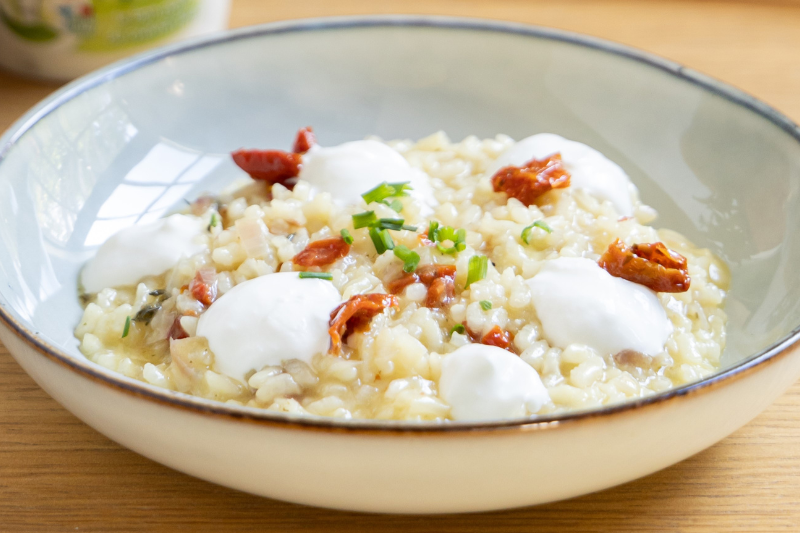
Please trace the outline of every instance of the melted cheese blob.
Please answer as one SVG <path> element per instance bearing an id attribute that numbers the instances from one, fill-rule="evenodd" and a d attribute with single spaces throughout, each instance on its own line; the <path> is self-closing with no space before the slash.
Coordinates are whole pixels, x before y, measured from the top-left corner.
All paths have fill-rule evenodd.
<path id="1" fill-rule="evenodd" d="M 284 360 L 295 359 L 309 363 L 315 354 L 327 351 L 330 340 L 328 332 L 331 311 L 341 302 L 340 294 L 330 281 L 317 279 L 301 279 L 296 271 L 264 275 L 237 285 L 214 302 L 198 321 L 197 336 L 205 337 L 215 357 L 216 367 L 219 372 L 245 382 L 245 375 L 252 370 L 258 370 L 268 365 L 280 365 Z"/>
<path id="2" fill-rule="evenodd" d="M 509 165 L 520 166 L 534 158 L 543 159 L 555 153 L 560 153 L 565 167 L 571 176 L 570 186 L 583 189 L 600 200 L 608 200 L 622 216 L 633 216 L 633 205 L 631 197 L 632 184 L 623 169 L 596 150 L 584 144 L 566 139 L 555 134 L 543 133 L 522 139 L 495 160 L 488 170 L 490 176 L 501 168 Z"/>
<path id="3" fill-rule="evenodd" d="M 340 206 L 355 205 L 361 200 L 361 195 L 385 181 L 390 183 L 409 182 L 413 190 L 408 193 L 427 207 L 427 211 L 436 204 L 427 174 L 410 166 L 404 157 L 391 147 L 374 140 L 360 140 L 346 143 L 332 147 L 313 146 L 304 156 L 299 178 L 308 182 L 317 190 L 330 193 L 334 202 Z"/>
<path id="4" fill-rule="evenodd" d="M 647 355 L 656 355 L 664 349 L 664 345 L 673 329 L 664 309 L 653 291 L 641 285 L 612 276 L 590 259 L 582 258 L 559 258 L 544 263 L 538 274 L 528 281 L 532 294 L 532 301 L 542 325 L 544 335 L 551 345 L 565 349 L 571 343 L 586 344 L 601 354 L 615 354 L 626 349 L 634 350 Z"/>
<path id="5" fill-rule="evenodd" d="M 550 400 L 549 396 L 536 371 L 517 356 L 501 348 L 479 344 L 469 344 L 458 349 L 443 358 L 439 383 L 440 396 L 451 406 L 451 417 L 455 420 L 482 420 L 521 417 L 538 412 L 540 408 Z"/>
<path id="6" fill-rule="evenodd" d="M 161 274 L 173 266 L 184 256 L 188 257 L 204 250 L 208 246 L 197 237 L 204 233 L 205 228 L 200 218 L 192 216 L 176 214 L 149 224 L 131 226 L 113 235 L 100 248 L 94 258 L 90 260 L 81 273 L 81 282 L 86 293 L 95 293 L 105 288 L 136 284 L 145 276 Z"/>

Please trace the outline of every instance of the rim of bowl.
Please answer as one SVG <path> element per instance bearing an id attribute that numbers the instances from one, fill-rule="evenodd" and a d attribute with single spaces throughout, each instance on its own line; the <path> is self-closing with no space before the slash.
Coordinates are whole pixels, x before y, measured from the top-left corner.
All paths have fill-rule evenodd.
<path id="1" fill-rule="evenodd" d="M 745 376 L 765 364 L 776 360 L 800 340 L 800 325 L 771 345 L 725 370 L 698 381 L 643 398 L 601 408 L 581 410 L 566 414 L 502 420 L 445 423 L 372 420 L 345 420 L 319 416 L 291 415 L 251 407 L 232 405 L 160 388 L 103 368 L 87 359 L 81 359 L 46 341 L 15 318 L 0 297 L 0 320 L 14 333 L 42 355 L 96 382 L 145 399 L 202 414 L 287 428 L 379 434 L 441 435 L 454 433 L 511 430 L 542 430 L 633 411 L 709 391 Z M 567 43 L 615 55 L 650 66 L 726 99 L 763 117 L 800 142 L 800 128 L 791 120 L 770 106 L 734 87 L 659 56 L 607 40 L 562 30 L 505 21 L 461 17 L 402 15 L 366 15 L 298 19 L 245 27 L 157 48 L 117 62 L 81 77 L 59 89 L 32 108 L 12 125 L 0 138 L 0 164 L 19 139 L 40 120 L 62 105 L 88 90 L 167 57 L 239 40 L 275 34 L 376 27 L 421 27 L 503 33 Z"/>

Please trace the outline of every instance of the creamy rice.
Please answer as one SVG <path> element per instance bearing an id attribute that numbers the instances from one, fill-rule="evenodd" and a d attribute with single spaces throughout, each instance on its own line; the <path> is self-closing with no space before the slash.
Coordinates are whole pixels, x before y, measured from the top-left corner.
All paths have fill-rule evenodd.
<path id="1" fill-rule="evenodd" d="M 194 336 L 198 318 L 206 308 L 186 290 L 200 267 L 214 267 L 220 296 L 236 285 L 259 276 L 293 270 L 292 258 L 313 241 L 338 235 L 347 228 L 355 240 L 348 256 L 326 268 L 344 301 L 356 294 L 388 292 L 384 284 L 402 274 L 403 263 L 390 252 L 378 256 L 366 229 L 353 229 L 352 215 L 366 210 L 365 204 L 339 208 L 326 192 L 312 196 L 310 186 L 302 180 L 292 189 L 255 183 L 230 194 L 224 194 L 201 215 L 207 225 L 208 250 L 184 259 L 163 275 L 146 277 L 136 286 L 106 288 L 87 298 L 84 316 L 75 333 L 87 358 L 124 375 L 159 386 L 212 399 L 278 411 L 337 417 L 406 420 L 448 420 L 451 408 L 439 395 L 438 387 L 443 356 L 470 342 L 469 336 L 452 330 L 457 323 L 479 336 L 498 326 L 513 335 L 513 350 L 538 373 L 551 399 L 536 414 L 559 413 L 611 404 L 648 395 L 697 380 L 716 371 L 724 347 L 726 316 L 722 308 L 729 277 L 725 265 L 707 250 L 696 248 L 680 234 L 647 226 L 656 216 L 652 209 L 635 201 L 634 217 L 620 217 L 610 202 L 602 202 L 579 188 L 551 190 L 530 207 L 493 190 L 486 168 L 514 143 L 505 135 L 483 141 L 472 136 L 454 144 L 441 132 L 416 142 L 404 141 L 389 143 L 413 165 L 429 175 L 438 204 L 433 215 L 425 215 L 419 202 L 404 197 L 403 219 L 424 231 L 430 220 L 467 231 L 465 250 L 448 256 L 421 244 L 416 232 L 405 230 L 391 232 L 395 243 L 413 249 L 421 256 L 420 264 L 456 264 L 456 299 L 447 309 L 425 308 L 426 287 L 415 282 L 398 295 L 400 308 L 376 316 L 366 331 L 350 334 L 342 354 L 318 353 L 308 365 L 287 355 L 283 365 L 253 370 L 244 384 L 219 372 L 205 338 Z M 654 356 L 628 358 L 598 353 L 584 344 L 572 344 L 563 349 L 550 346 L 545 338 L 526 281 L 536 275 L 544 261 L 560 257 L 585 257 L 596 261 L 616 237 L 629 244 L 660 241 L 687 258 L 692 286 L 688 292 L 656 294 L 673 328 L 662 352 Z M 486 277 L 465 289 L 469 258 L 479 252 L 491 259 Z M 268 228 L 263 247 L 244 246 L 238 232 L 259 220 Z M 173 342 L 172 353 L 167 333 L 176 315 L 189 338 Z M 132 320 L 146 305 L 161 304 L 150 320 Z M 371 204 L 378 217 L 391 218 L 399 216 L 389 206 Z M 526 245 L 521 238 L 522 230 L 540 220 L 553 231 L 533 227 Z M 492 302 L 489 310 L 481 302 Z"/>

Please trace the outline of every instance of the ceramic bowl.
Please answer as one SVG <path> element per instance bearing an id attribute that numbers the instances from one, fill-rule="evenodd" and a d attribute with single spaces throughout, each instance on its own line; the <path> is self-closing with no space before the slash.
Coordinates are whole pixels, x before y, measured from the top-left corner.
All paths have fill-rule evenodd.
<path id="1" fill-rule="evenodd" d="M 479 511 L 527 505 L 571 497 L 622 483 L 671 465 L 713 444 L 755 417 L 800 375 L 800 353 L 796 348 L 800 318 L 800 237 L 800 132 L 789 120 L 745 94 L 668 61 L 612 43 L 548 29 L 479 20 L 394 16 L 296 21 L 249 28 L 158 50 L 112 66 L 69 84 L 29 112 L 3 136 L 0 148 L 0 338 L 25 370 L 56 400 L 95 429 L 138 453 L 188 474 L 255 494 L 318 506 L 366 511 L 415 513 Z M 727 260 L 734 276 L 727 303 L 729 339 L 720 372 L 702 381 L 631 403 L 563 416 L 473 424 L 436 425 L 304 418 L 221 404 L 160 389 L 103 369 L 82 357 L 72 331 L 82 314 L 75 289 L 79 268 L 107 236 L 128 225 L 154 219 L 204 190 L 218 190 L 240 174 L 226 154 L 242 146 L 284 146 L 297 127 L 312 124 L 325 143 L 333 144 L 376 134 L 384 138 L 419 138 L 441 129 L 456 139 L 505 133 L 517 139 L 537 132 L 553 132 L 594 146 L 623 167 L 639 188 L 644 201 L 660 211 L 659 225 L 677 230 Z"/>

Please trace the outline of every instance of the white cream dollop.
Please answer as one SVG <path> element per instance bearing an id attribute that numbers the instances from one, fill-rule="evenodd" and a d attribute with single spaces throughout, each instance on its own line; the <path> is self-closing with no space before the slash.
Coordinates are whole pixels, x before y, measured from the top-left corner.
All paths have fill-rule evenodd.
<path id="1" fill-rule="evenodd" d="M 451 417 L 455 420 L 482 420 L 521 417 L 538 412 L 540 408 L 550 400 L 549 395 L 536 371 L 517 356 L 498 347 L 479 344 L 468 344 L 445 356 L 442 362 L 439 384 L 440 397 L 451 406 Z"/>
<path id="2" fill-rule="evenodd" d="M 296 271 L 264 275 L 239 284 L 215 301 L 200 318 L 197 327 L 197 335 L 206 338 L 215 357 L 216 369 L 220 372 L 243 382 L 247 373 L 269 365 L 280 365 L 284 360 L 297 359 L 309 363 L 315 354 L 327 351 L 330 339 L 328 332 L 330 313 L 341 301 L 340 294 L 330 281 L 311 278 L 302 280 Z"/>
<path id="3" fill-rule="evenodd" d="M 626 349 L 634 350 L 647 355 L 655 355 L 663 350 L 666 341 L 673 329 L 664 309 L 654 292 L 646 287 L 611 275 L 593 261 L 586 258 L 558 258 L 544 263 L 540 270 L 528 283 L 531 289 L 533 304 L 543 328 L 544 335 L 551 345 L 564 348 L 573 343 L 586 344 L 601 354 L 615 354 Z"/>
<path id="4" fill-rule="evenodd" d="M 330 193 L 334 203 L 340 206 L 355 205 L 361 200 L 361 195 L 385 181 L 390 183 L 409 182 L 412 189 L 410 195 L 427 207 L 426 211 L 430 212 L 430 207 L 436 205 L 429 179 L 425 173 L 412 167 L 402 155 L 387 145 L 375 140 L 354 141 L 331 147 L 314 146 L 304 154 L 299 178 L 308 182 L 317 190 Z"/>
<path id="5" fill-rule="evenodd" d="M 86 293 L 95 293 L 105 288 L 136 284 L 145 276 L 161 274 L 173 266 L 184 256 L 188 257 L 204 250 L 208 246 L 199 237 L 204 231 L 204 225 L 201 219 L 193 216 L 176 214 L 147 224 L 132 226 L 118 232 L 105 241 L 96 254 L 87 264 L 81 272 L 81 282 Z"/>
<path id="6" fill-rule="evenodd" d="M 495 160 L 487 171 L 491 175 L 501 168 L 510 165 L 519 166 L 534 158 L 543 159 L 559 151 L 565 167 L 571 177 L 570 187 L 583 189 L 600 200 L 608 200 L 622 216 L 633 216 L 633 204 L 631 196 L 632 183 L 622 168 L 598 151 L 584 144 L 566 139 L 558 135 L 549 133 L 542 133 L 522 139 Z"/>

